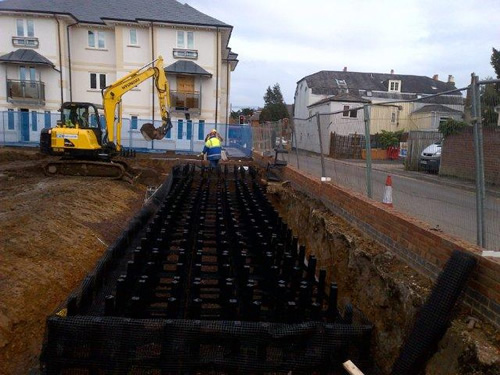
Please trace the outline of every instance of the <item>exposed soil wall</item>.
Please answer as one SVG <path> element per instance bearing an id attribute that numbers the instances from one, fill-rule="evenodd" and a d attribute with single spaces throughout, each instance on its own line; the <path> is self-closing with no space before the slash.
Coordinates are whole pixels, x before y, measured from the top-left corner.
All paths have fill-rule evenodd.
<path id="1" fill-rule="evenodd" d="M 307 246 L 308 251 L 313 253 L 318 259 L 318 268 L 327 269 L 328 280 L 337 282 L 339 286 L 339 297 L 350 301 L 363 312 L 374 325 L 374 332 L 372 342 L 372 352 L 377 365 L 383 373 L 388 374 L 413 324 L 419 309 L 429 294 L 432 282 L 415 271 L 386 248 L 355 229 L 343 219 L 334 215 L 319 202 L 291 188 L 273 184 L 268 189 L 272 200 L 285 220 L 299 237 L 299 241 Z M 467 330 L 464 322 L 467 317 L 463 311 L 457 311 L 457 317 L 441 342 L 436 354 L 426 368 L 426 374 L 492 374 L 499 370 L 498 347 L 498 337 L 495 337 L 496 331 L 487 331 L 475 329 Z"/>
<path id="2" fill-rule="evenodd" d="M 157 186 L 163 180 L 174 161 L 150 160 L 146 157 L 130 161 L 131 165 L 141 169 L 142 173 L 135 186 L 122 181 L 97 178 L 71 177 L 45 177 L 41 166 L 46 158 L 34 149 L 0 148 L 0 374 L 27 374 L 32 369 L 37 367 L 45 326 L 45 320 L 94 267 L 108 245 L 112 243 L 143 204 L 147 184 Z"/>
<path id="3" fill-rule="evenodd" d="M 457 250 L 465 252 L 477 258 L 477 265 L 467 285 L 464 301 L 474 313 L 497 328 L 500 327 L 500 262 L 499 258 L 483 257 L 481 249 L 477 246 L 449 235 L 434 230 L 427 224 L 370 199 L 361 194 L 349 190 L 333 183 L 324 183 L 307 173 L 289 166 L 278 172 L 283 180 L 290 181 L 293 186 L 311 196 L 321 200 L 328 208 L 346 220 L 352 225 L 386 247 L 420 274 L 435 280 L 448 260 L 453 251 Z M 262 165 L 266 165 L 272 159 L 259 156 L 254 154 L 257 161 Z"/>

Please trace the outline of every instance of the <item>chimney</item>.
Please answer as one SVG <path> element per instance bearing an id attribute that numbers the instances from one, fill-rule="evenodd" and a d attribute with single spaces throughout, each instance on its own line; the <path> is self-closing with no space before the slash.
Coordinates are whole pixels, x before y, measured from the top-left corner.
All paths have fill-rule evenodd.
<path id="1" fill-rule="evenodd" d="M 439 75 L 438 74 L 434 74 L 433 76 L 433 80 L 437 81 L 439 77 Z"/>
<path id="2" fill-rule="evenodd" d="M 448 75 L 448 83 L 455 83 L 454 76 L 452 75 Z"/>
<path id="3" fill-rule="evenodd" d="M 390 74 L 394 74 L 394 69 L 391 69 Z"/>
<path id="4" fill-rule="evenodd" d="M 344 67 L 343 70 L 343 72 L 347 72 L 347 67 Z"/>

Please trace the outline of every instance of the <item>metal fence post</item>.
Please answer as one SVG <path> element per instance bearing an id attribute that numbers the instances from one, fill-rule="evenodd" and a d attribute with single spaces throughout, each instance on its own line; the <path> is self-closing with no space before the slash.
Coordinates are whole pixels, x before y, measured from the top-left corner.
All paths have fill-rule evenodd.
<path id="1" fill-rule="evenodd" d="M 485 235 L 484 210 L 485 193 L 484 174 L 483 144 L 482 133 L 481 110 L 480 96 L 478 78 L 473 72 L 472 74 L 471 84 L 472 108 L 472 120 L 474 128 L 474 143 L 475 153 L 476 175 L 476 199 L 477 245 L 484 248 L 486 246 Z"/>
<path id="2" fill-rule="evenodd" d="M 366 182 L 367 196 L 372 199 L 372 184 L 371 171 L 372 167 L 371 150 L 370 126 L 370 113 L 368 105 L 364 105 L 363 109 L 364 111 L 365 135 L 365 139 L 366 161 Z"/>
<path id="3" fill-rule="evenodd" d="M 298 149 L 298 145 L 297 136 L 295 130 L 295 124 L 292 129 L 292 141 L 294 141 L 295 141 L 295 147 L 297 163 L 297 169 L 299 169 L 300 171 L 299 158 Z M 292 142 L 292 146 L 293 146 L 293 142 Z"/>
<path id="4" fill-rule="evenodd" d="M 322 173 L 322 177 L 326 177 L 325 168 L 324 158 L 323 151 L 322 136 L 321 132 L 320 117 L 319 113 L 320 112 L 316 113 L 317 123 L 318 129 L 319 143 L 320 149 L 321 163 Z"/>

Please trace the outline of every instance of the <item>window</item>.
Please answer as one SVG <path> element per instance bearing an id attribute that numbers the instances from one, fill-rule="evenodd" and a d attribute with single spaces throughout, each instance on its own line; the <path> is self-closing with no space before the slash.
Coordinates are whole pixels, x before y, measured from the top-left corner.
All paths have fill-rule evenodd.
<path id="1" fill-rule="evenodd" d="M 366 95 L 369 97 L 373 96 L 372 95 L 372 91 L 371 90 L 367 90 Z"/>
<path id="2" fill-rule="evenodd" d="M 392 112 L 391 117 L 391 123 L 395 123 L 396 121 L 396 113 L 394 112 Z"/>
<path id="3" fill-rule="evenodd" d="M 136 130 L 138 127 L 138 117 L 136 116 L 131 116 L 131 128 L 132 130 Z"/>
<path id="4" fill-rule="evenodd" d="M 17 19 L 16 23 L 17 29 L 17 36 L 20 37 L 26 37 L 24 36 L 30 37 L 34 37 L 34 24 L 33 20 L 27 19 L 29 20 L 21 19 Z"/>
<path id="5" fill-rule="evenodd" d="M 194 32 L 186 31 L 177 31 L 177 48 L 190 49 L 194 49 Z"/>
<path id="6" fill-rule="evenodd" d="M 183 120 L 179 119 L 178 121 L 177 138 L 178 139 L 182 139 L 183 127 Z"/>
<path id="7" fill-rule="evenodd" d="M 37 48 L 39 44 L 38 39 L 34 35 L 34 21 L 30 19 L 16 19 L 16 36 L 12 36 L 12 42 L 14 46 L 19 47 L 30 47 Z"/>
<path id="8" fill-rule="evenodd" d="M 347 84 L 345 80 L 336 79 L 337 86 L 339 87 L 341 93 L 347 93 L 349 92 Z"/>
<path id="9" fill-rule="evenodd" d="M 198 140 L 204 140 L 204 135 L 205 121 L 203 120 L 199 120 L 198 129 Z"/>
<path id="10" fill-rule="evenodd" d="M 129 34 L 129 45 L 136 46 L 138 45 L 137 30 L 135 29 L 130 29 Z"/>
<path id="11" fill-rule="evenodd" d="M 349 105 L 344 105 L 343 108 L 342 116 L 344 117 L 357 118 L 357 110 L 350 110 L 349 111 L 350 107 Z"/>
<path id="12" fill-rule="evenodd" d="M 192 136 L 192 120 L 187 120 L 187 139 L 190 140 L 191 140 Z"/>
<path id="13" fill-rule="evenodd" d="M 401 81 L 390 80 L 389 83 L 389 91 L 392 92 L 400 92 L 401 85 Z"/>
<path id="14" fill-rule="evenodd" d="M 31 112 L 32 116 L 32 131 L 37 131 L 37 113 L 36 111 L 33 111 Z"/>
<path id="15" fill-rule="evenodd" d="M 12 109 L 8 109 L 8 129 L 10 130 L 14 130 L 15 126 L 14 125 L 14 110 Z"/>
<path id="16" fill-rule="evenodd" d="M 104 89 L 106 86 L 106 74 L 102 73 L 90 73 L 90 89 Z M 99 88 L 97 85 L 97 79 L 99 79 Z"/>
<path id="17" fill-rule="evenodd" d="M 19 69 L 19 77 L 21 81 L 25 81 L 27 80 L 32 81 L 36 81 L 37 79 L 37 72 L 35 68 L 33 67 L 20 66 Z"/>
<path id="18" fill-rule="evenodd" d="M 51 126 L 51 112 L 49 111 L 45 111 L 44 114 L 44 128 L 50 128 Z"/>
<path id="19" fill-rule="evenodd" d="M 89 30 L 88 33 L 88 47 L 93 48 L 100 49 L 104 49 L 105 47 L 105 33 L 101 31 L 95 31 Z"/>

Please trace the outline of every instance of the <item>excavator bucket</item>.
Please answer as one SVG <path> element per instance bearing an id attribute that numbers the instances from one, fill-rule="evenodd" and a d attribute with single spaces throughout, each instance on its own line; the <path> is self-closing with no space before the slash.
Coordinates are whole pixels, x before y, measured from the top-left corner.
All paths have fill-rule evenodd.
<path id="1" fill-rule="evenodd" d="M 164 138 L 166 133 L 167 132 L 164 132 L 162 127 L 158 128 L 157 130 L 152 123 L 145 123 L 141 128 L 140 130 L 143 136 L 147 141 L 156 140 L 160 140 Z"/>

